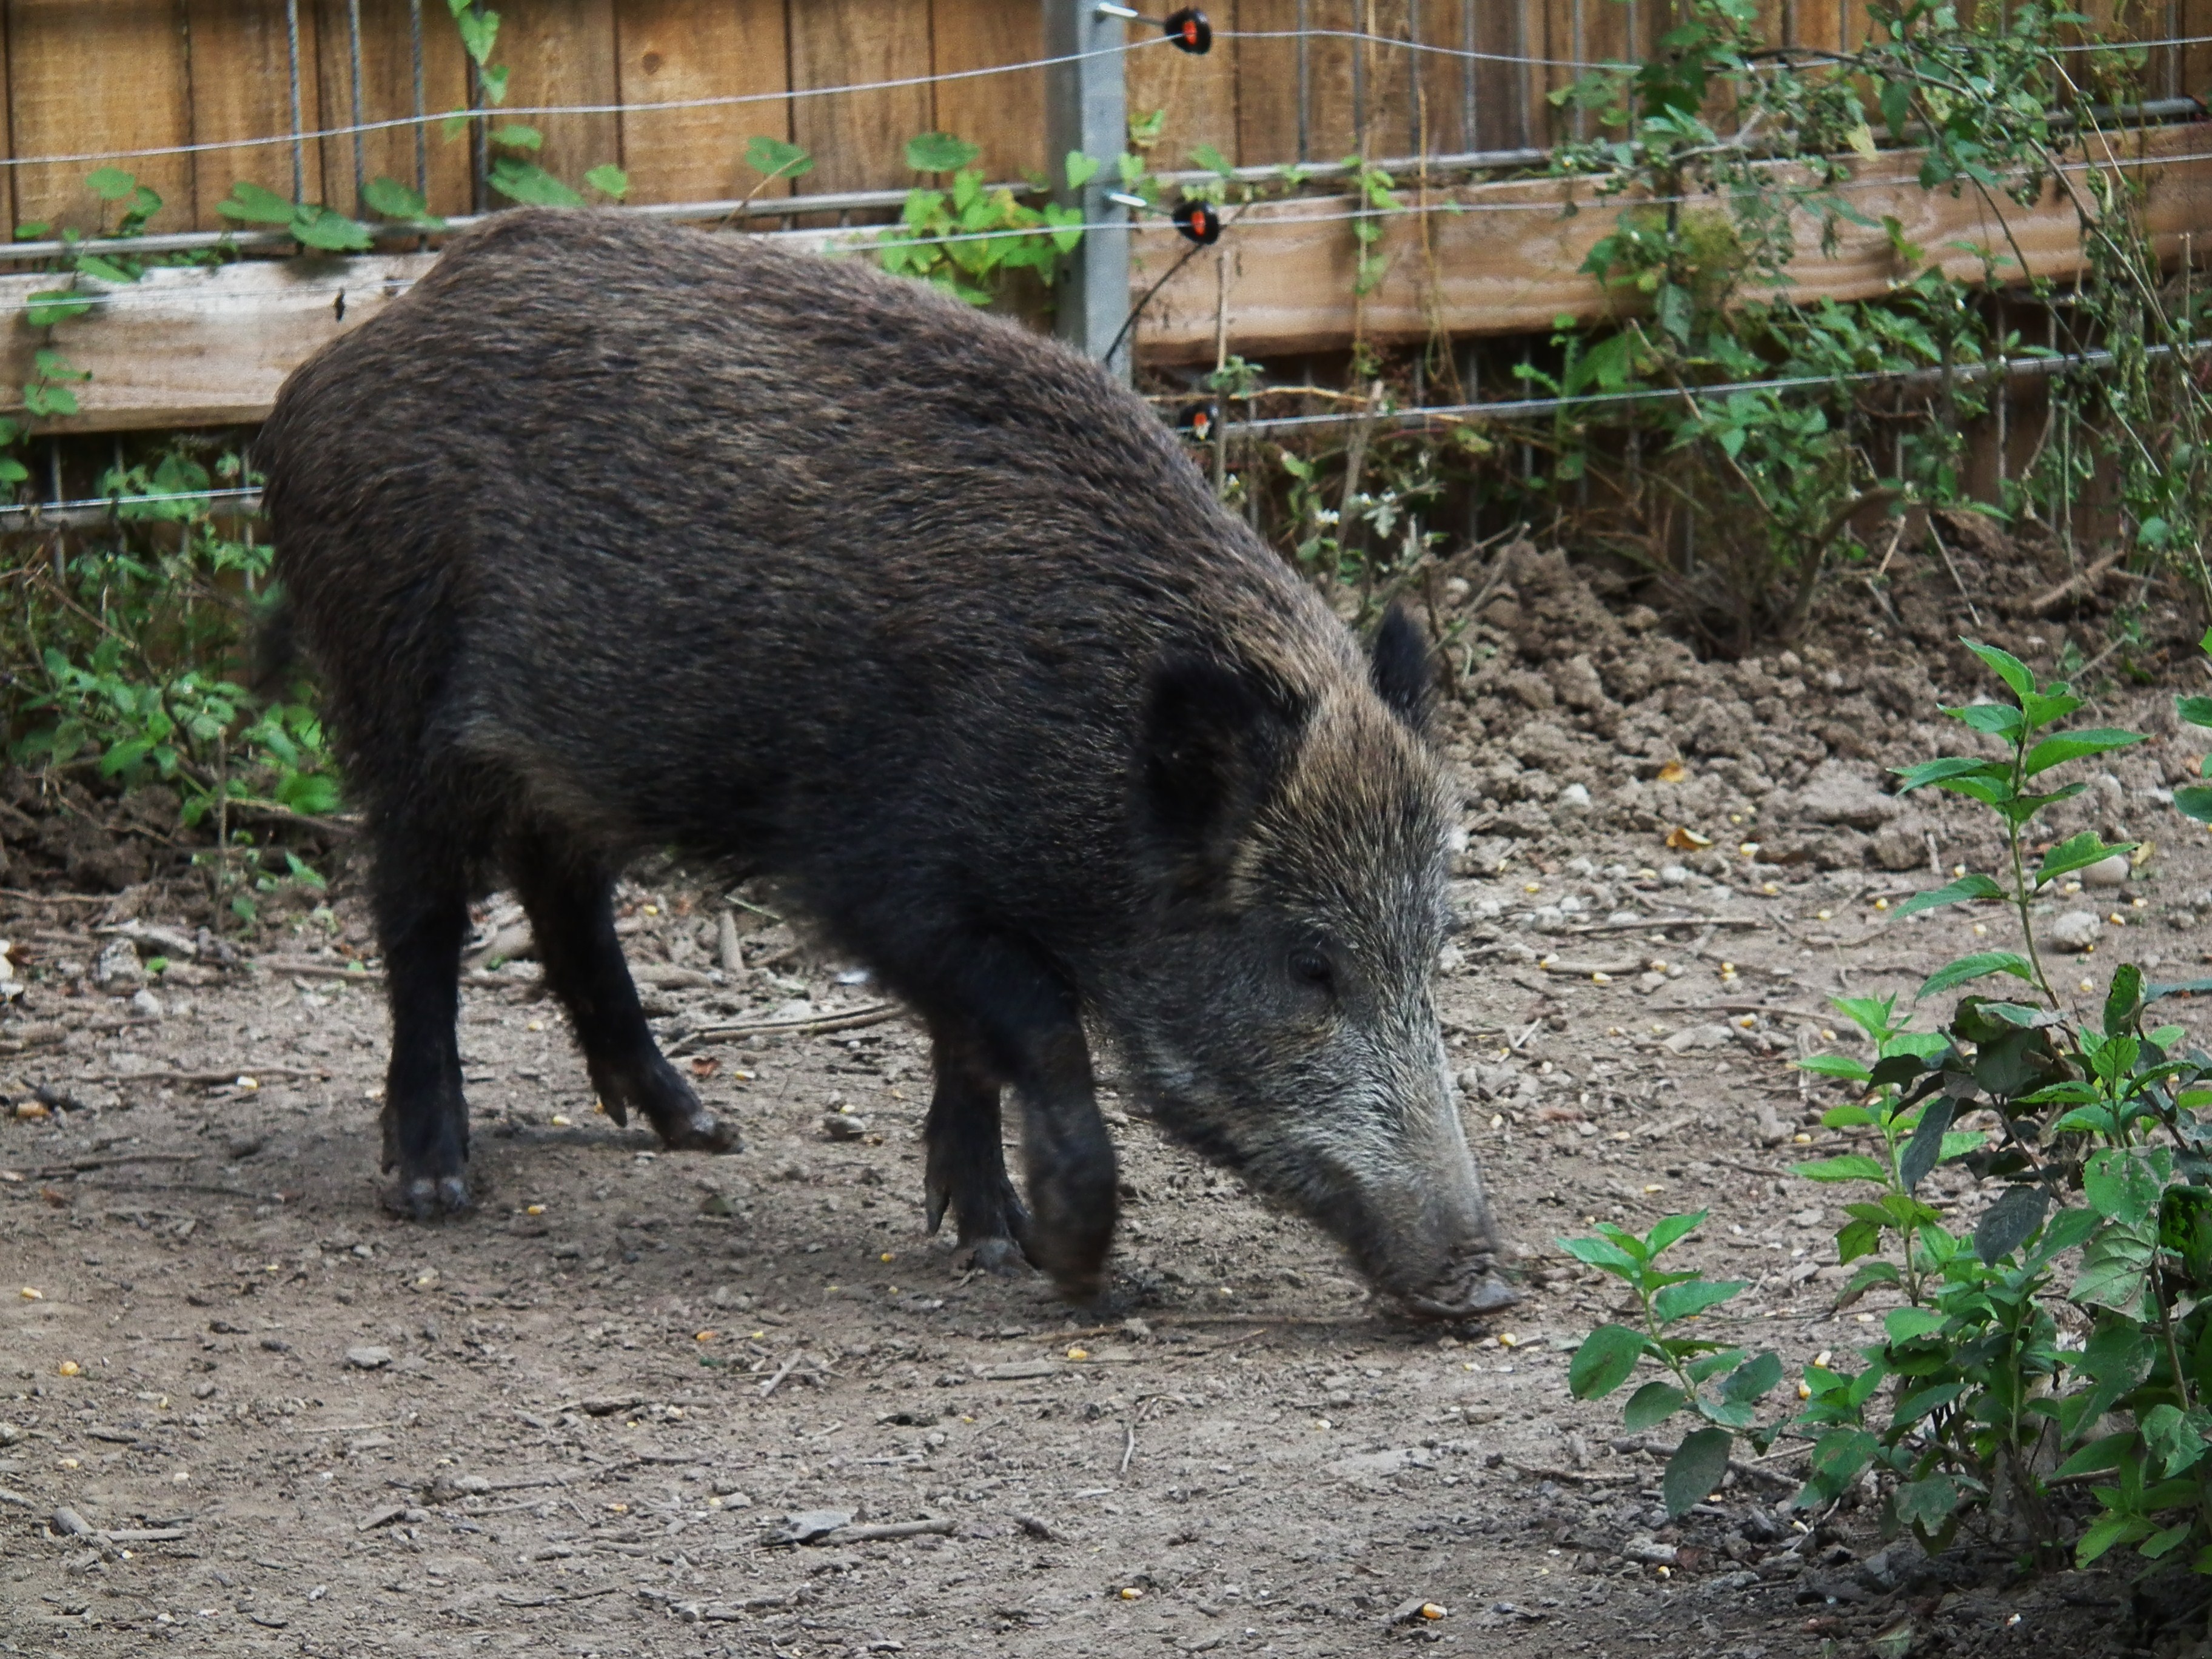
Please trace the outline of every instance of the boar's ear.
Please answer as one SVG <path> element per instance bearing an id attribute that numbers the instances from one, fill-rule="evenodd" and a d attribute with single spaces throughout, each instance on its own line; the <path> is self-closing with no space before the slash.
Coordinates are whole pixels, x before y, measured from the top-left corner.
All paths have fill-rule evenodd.
<path id="1" fill-rule="evenodd" d="M 1209 659 L 1173 659 L 1157 670 L 1148 693 L 1135 779 L 1137 822 L 1171 902 L 1202 901 L 1217 891 L 1227 875 L 1238 841 L 1289 762 L 1309 711 L 1304 701 L 1269 676 Z"/>
<path id="2" fill-rule="evenodd" d="M 1402 606 L 1394 603 L 1386 613 L 1375 635 L 1371 648 L 1370 673 L 1372 683 L 1381 699 L 1415 732 L 1425 731 L 1433 693 L 1434 676 L 1429 650 L 1419 628 Z"/>

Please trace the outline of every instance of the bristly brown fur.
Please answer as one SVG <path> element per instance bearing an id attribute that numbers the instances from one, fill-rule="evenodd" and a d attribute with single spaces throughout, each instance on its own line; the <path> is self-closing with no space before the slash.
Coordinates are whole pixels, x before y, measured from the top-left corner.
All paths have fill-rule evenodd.
<path id="1" fill-rule="evenodd" d="M 1401 1054 L 1342 1048 L 1341 1102 L 1413 1089 L 1431 1156 L 1456 1153 L 1442 1210 L 1420 1194 L 1356 1204 L 1321 1173 L 1273 1182 L 1343 1234 L 1380 1279 L 1420 1294 L 1487 1261 L 1487 1218 L 1449 1098 L 1425 989 L 1440 891 L 1441 786 L 1418 728 L 1426 656 L 1401 619 L 1370 666 L 1317 596 L 1229 513 L 1146 406 L 1060 344 L 865 266 L 610 215 L 517 211 L 458 240 L 422 283 L 294 374 L 258 443 L 283 580 L 379 854 L 376 898 L 395 1006 L 386 1146 L 402 1207 L 419 1215 L 465 1204 L 465 1118 L 450 1027 L 452 956 L 465 897 L 499 874 L 517 885 L 610 1110 L 637 1106 L 677 1145 L 732 1146 L 652 1045 L 605 914 L 614 872 L 647 846 L 774 874 L 928 1023 L 939 1053 L 929 1195 L 979 1247 L 1018 1243 L 1074 1291 L 1095 1285 L 1114 1220 L 1113 1157 L 1092 1102 L 1082 1016 L 1103 1016 L 1163 1100 L 1235 1100 L 1186 1132 L 1255 1169 L 1296 1164 L 1320 1041 L 1310 1001 L 1276 980 L 1291 932 L 1338 935 Z M 998 1095 L 1009 1084 L 1024 1103 L 1032 1219 L 999 1165 Z M 1158 1011 L 1241 986 L 1214 1017 L 1231 1037 L 1207 1053 Z M 1204 667 L 1159 734 L 1146 710 L 1176 663 Z M 1160 880 L 1175 863 L 1206 902 L 1171 920 Z"/>

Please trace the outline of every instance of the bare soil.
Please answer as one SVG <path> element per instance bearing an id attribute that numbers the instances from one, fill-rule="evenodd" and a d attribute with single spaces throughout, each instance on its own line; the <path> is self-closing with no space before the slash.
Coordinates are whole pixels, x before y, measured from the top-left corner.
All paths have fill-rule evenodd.
<path id="1" fill-rule="evenodd" d="M 1942 959 L 2003 939 L 2002 915 L 1959 910 L 1898 922 L 1887 905 L 1989 850 L 1983 830 L 1947 808 L 1887 800 L 1876 770 L 1951 741 L 1932 709 L 1981 690 L 1960 659 L 1880 619 L 1829 620 L 1829 647 L 1737 665 L 1698 662 L 1619 594 L 1605 603 L 1565 564 L 1526 549 L 1449 578 L 1431 598 L 1470 674 L 1440 733 L 1464 784 L 1468 834 L 1455 895 L 1467 919 L 1439 981 L 1471 1133 L 1520 1259 L 1527 1303 L 1484 1326 L 1421 1328 L 1376 1307 L 1325 1237 L 1162 1140 L 1107 1073 L 1127 1216 L 1106 1306 L 1071 1310 L 1038 1278 L 978 1275 L 921 1229 L 920 1127 L 929 1083 L 920 1035 L 784 923 L 741 908 L 743 969 L 720 967 L 720 896 L 653 876 L 628 892 L 623 927 L 664 1032 L 746 1140 L 733 1157 L 672 1155 L 599 1115 L 562 1019 L 495 900 L 463 1014 L 481 1212 L 435 1228 L 398 1224 L 378 1207 L 376 1105 L 386 1030 L 368 937 L 342 867 L 329 905 L 308 892 L 240 948 L 201 934 L 203 901 L 140 830 L 74 805 L 76 842 L 0 822 L 22 881 L 134 838 L 153 879 L 106 899 L 39 891 L 1 909 L 21 993 L 0 1027 L 0 1651 L 23 1652 L 744 1654 L 1372 1653 L 1416 1642 L 1487 1654 L 1731 1656 L 2191 1652 L 2203 1616 L 2115 1572 L 2020 1577 L 2030 1540 L 1975 1534 L 1933 1563 L 1877 1535 L 1870 1502 L 1808 1516 L 1787 1509 L 1803 1449 L 1786 1440 L 1677 1525 L 1657 1505 L 1658 1451 L 1619 1439 L 1618 1403 L 1571 1401 L 1566 1358 L 1617 1299 L 1552 1242 L 1590 1223 L 1711 1208 L 1687 1260 L 1749 1282 L 1730 1334 L 1798 1363 L 1868 1342 L 1881 1300 L 1835 1309 L 1837 1194 L 1787 1174 L 1790 1161 L 1838 1146 L 1799 1055 L 1847 1042 L 1825 999 L 1910 988 Z M 2154 731 L 2070 811 L 2154 844 L 2125 884 L 2058 900 L 2107 920 L 2069 985 L 2126 957 L 2187 978 L 2212 947 L 2212 849 L 2159 798 L 2196 760 L 2161 688 L 2104 696 L 2097 720 Z M 1997 616 L 1982 623 L 2045 667 L 2102 623 Z M 1938 1173 L 1937 1193 L 1967 1225 L 1979 1202 L 1964 1177 Z M 717 1036 L 720 1024 L 812 1019 L 838 1029 Z M 8 810 L 38 829 L 57 797 L 23 787 Z M 1935 567 L 1930 629 L 1972 626 L 1943 608 Z"/>

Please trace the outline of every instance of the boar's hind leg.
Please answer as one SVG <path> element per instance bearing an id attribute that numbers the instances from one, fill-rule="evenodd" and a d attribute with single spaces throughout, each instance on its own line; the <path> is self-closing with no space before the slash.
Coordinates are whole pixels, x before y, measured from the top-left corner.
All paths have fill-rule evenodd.
<path id="1" fill-rule="evenodd" d="M 737 1150 L 738 1139 L 702 1107 L 694 1092 L 659 1050 L 649 1031 L 614 928 L 612 872 L 554 834 L 530 833 L 510 843 L 505 862 L 528 915 L 548 981 L 568 1009 L 599 1099 L 617 1122 L 627 1124 L 629 1108 L 638 1108 L 671 1148 L 722 1152 Z"/>
<path id="2" fill-rule="evenodd" d="M 1023 1107 L 1024 1170 L 1030 1220 L 1019 1242 L 1031 1261 L 1051 1275 L 1064 1294 L 1080 1300 L 1097 1294 L 1116 1215 L 1116 1176 L 1113 1147 L 1096 1104 L 1088 1048 L 1075 996 L 1051 970 L 1025 951 L 1002 942 L 969 940 L 918 1000 L 930 1014 L 933 1031 L 944 1029 L 941 1010 L 975 1033 L 990 1075 L 1010 1081 Z M 973 1141 L 988 1134 L 989 1165 L 997 1164 L 995 1127 L 967 1129 L 969 1170 L 982 1159 Z M 933 1176 L 939 1153 L 932 1143 Z"/>
<path id="3" fill-rule="evenodd" d="M 383 1166 L 398 1178 L 386 1201 L 396 1212 L 419 1221 L 466 1209 L 471 1200 L 465 1172 L 469 1134 L 456 1031 L 459 951 L 467 924 L 465 875 L 437 848 L 452 844 L 434 836 L 404 834 L 386 825 L 379 831 L 374 902 L 387 979 L 393 1030 L 383 1114 Z"/>
<path id="4" fill-rule="evenodd" d="M 934 1017 L 928 1021 L 936 1081 L 924 1132 L 927 1156 L 926 1182 L 927 1230 L 936 1233 L 949 1205 L 956 1218 L 959 1243 L 972 1247 L 975 1264 L 995 1273 L 1012 1272 L 1027 1245 L 1030 1218 L 1007 1175 L 1003 1158 L 1000 1117 L 1001 1079 L 989 1065 L 978 1037 L 963 1022 Z"/>

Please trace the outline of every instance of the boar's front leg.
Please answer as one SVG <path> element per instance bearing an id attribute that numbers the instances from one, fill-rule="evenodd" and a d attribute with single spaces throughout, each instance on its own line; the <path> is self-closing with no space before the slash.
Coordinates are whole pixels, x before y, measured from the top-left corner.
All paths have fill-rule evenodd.
<path id="1" fill-rule="evenodd" d="M 722 1152 L 738 1149 L 738 1136 L 708 1113 L 654 1043 L 614 929 L 613 875 L 604 865 L 556 833 L 543 830 L 518 836 L 507 850 L 505 863 L 526 910 L 549 983 L 567 1007 L 599 1098 L 617 1123 L 627 1123 L 629 1109 L 638 1108 L 671 1148 Z"/>
<path id="2" fill-rule="evenodd" d="M 939 1093 L 930 1117 L 932 1211 L 941 1215 L 939 1180 L 961 1214 L 963 1241 L 977 1218 L 1002 1228 L 1071 1299 L 1090 1299 L 1100 1291 L 1117 1209 L 1115 1152 L 1096 1103 L 1090 1059 L 1076 996 L 1054 972 L 1024 949 L 995 941 L 969 939 L 917 997 L 934 1034 L 974 1032 L 976 1046 L 940 1049 Z M 1025 1231 L 993 1183 L 1005 1181 L 997 1142 L 997 1084 L 1001 1078 L 1012 1084 L 1024 1109 L 1023 1146 L 1030 1218 Z"/>

